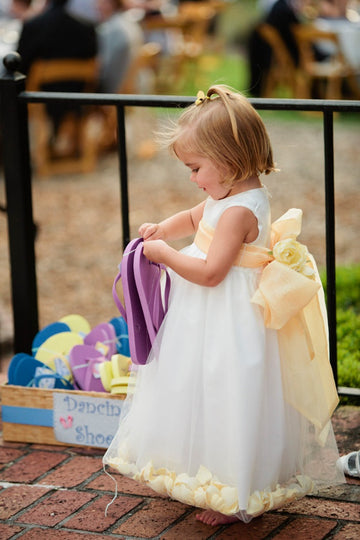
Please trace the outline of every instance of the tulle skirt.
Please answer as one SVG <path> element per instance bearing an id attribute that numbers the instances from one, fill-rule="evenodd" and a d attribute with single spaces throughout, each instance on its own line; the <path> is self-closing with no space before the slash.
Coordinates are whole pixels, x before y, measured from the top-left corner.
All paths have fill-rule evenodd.
<path id="1" fill-rule="evenodd" d="M 117 433 L 104 457 L 104 462 L 123 474 L 148 485 L 159 493 L 188 504 L 238 517 L 246 522 L 268 510 L 276 508 L 325 486 L 343 482 L 345 477 L 336 468 L 338 453 L 331 423 L 327 425 L 327 441 L 319 442 L 312 424 L 284 400 L 276 330 L 265 329 L 260 308 L 250 302 L 260 277 L 257 270 L 233 267 L 223 282 L 215 288 L 199 287 L 173 274 L 169 309 L 146 365 L 136 368 L 132 376 L 136 378 L 135 393 L 126 399 Z M 194 254 L 195 246 L 190 246 L 187 253 Z"/>

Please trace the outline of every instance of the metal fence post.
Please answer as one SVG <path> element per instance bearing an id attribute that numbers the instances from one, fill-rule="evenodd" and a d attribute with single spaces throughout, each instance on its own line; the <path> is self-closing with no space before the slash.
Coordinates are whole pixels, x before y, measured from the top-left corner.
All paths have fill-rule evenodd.
<path id="1" fill-rule="evenodd" d="M 19 101 L 18 95 L 25 90 L 25 76 L 17 71 L 20 64 L 20 56 L 16 53 L 9 53 L 3 61 L 5 67 L 0 76 L 0 125 L 2 133 L 1 141 L 6 192 L 8 227 L 11 273 L 11 284 L 14 327 L 14 352 L 31 352 L 31 343 L 38 330 L 38 314 L 34 240 L 34 226 L 32 208 L 31 172 L 28 128 L 27 105 Z"/>
<path id="2" fill-rule="evenodd" d="M 324 111 L 324 123 L 323 127 L 324 135 L 324 155 L 325 177 L 326 240 L 326 275 L 327 281 L 326 285 L 327 295 L 327 303 L 329 334 L 329 347 L 330 361 L 336 385 L 338 385 L 337 360 L 337 325 L 336 302 L 336 263 L 335 226 L 334 168 L 334 154 L 333 131 L 333 115 L 332 111 Z"/>
<path id="3" fill-rule="evenodd" d="M 128 181 L 128 167 L 127 163 L 126 140 L 125 115 L 125 111 L 123 106 L 117 106 L 117 115 L 118 137 L 118 146 L 119 166 L 120 180 L 121 202 L 122 227 L 123 237 L 123 249 L 125 249 L 130 240 L 129 208 Z"/>

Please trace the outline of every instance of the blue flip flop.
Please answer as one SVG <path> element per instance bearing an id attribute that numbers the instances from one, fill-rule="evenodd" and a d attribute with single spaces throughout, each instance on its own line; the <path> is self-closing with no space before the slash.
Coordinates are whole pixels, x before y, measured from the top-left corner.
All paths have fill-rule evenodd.
<path id="1" fill-rule="evenodd" d="M 117 353 L 121 354 L 130 358 L 129 337 L 128 330 L 128 326 L 125 320 L 122 316 L 114 317 L 108 322 L 113 325 L 116 335 L 116 345 Z"/>
<path id="2" fill-rule="evenodd" d="M 75 388 L 68 381 L 52 370 L 46 365 L 33 357 L 24 353 L 19 353 L 19 355 L 14 355 L 17 357 L 11 371 L 11 378 L 9 378 L 9 384 L 27 387 L 33 387 L 53 389 L 65 389 L 72 390 Z"/>
<path id="3" fill-rule="evenodd" d="M 8 367 L 8 384 L 13 385 L 17 385 L 16 372 L 19 363 L 21 363 L 24 358 L 27 359 L 33 359 L 33 357 L 25 353 L 20 352 L 14 355 L 11 360 Z"/>

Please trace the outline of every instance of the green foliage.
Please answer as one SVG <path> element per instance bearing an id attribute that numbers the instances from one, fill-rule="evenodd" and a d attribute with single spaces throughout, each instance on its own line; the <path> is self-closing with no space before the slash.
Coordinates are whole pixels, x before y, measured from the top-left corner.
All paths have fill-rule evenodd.
<path id="1" fill-rule="evenodd" d="M 250 30 L 261 17 L 258 2 L 254 0 L 231 0 L 224 11 L 219 14 L 217 22 L 217 34 L 228 44 L 233 44 L 237 46 L 242 46 L 246 41 Z"/>
<path id="2" fill-rule="evenodd" d="M 356 265 L 345 267 L 338 267 L 336 270 L 336 288 L 337 322 L 338 360 L 338 385 L 347 387 L 360 388 L 360 265 Z M 321 277 L 326 293 L 326 275 L 322 272 Z"/>
<path id="3" fill-rule="evenodd" d="M 360 313 L 360 264 L 359 266 L 339 267 L 336 272 L 336 283 L 337 305 L 343 309 L 347 309 L 352 308 L 358 316 Z"/>
<path id="4" fill-rule="evenodd" d="M 183 84 L 176 93 L 182 95 L 195 96 L 199 90 L 205 91 L 213 84 L 225 84 L 233 88 L 246 92 L 246 87 L 248 84 L 248 67 L 245 58 L 240 54 L 225 52 L 227 53 L 212 53 L 204 54 L 195 65 L 188 64 L 186 67 L 186 72 L 183 79 Z"/>
<path id="5" fill-rule="evenodd" d="M 337 326 L 338 348 L 338 382 L 339 386 L 344 386 L 360 388 L 360 316 L 350 308 L 346 311 L 341 310 L 337 310 Z"/>

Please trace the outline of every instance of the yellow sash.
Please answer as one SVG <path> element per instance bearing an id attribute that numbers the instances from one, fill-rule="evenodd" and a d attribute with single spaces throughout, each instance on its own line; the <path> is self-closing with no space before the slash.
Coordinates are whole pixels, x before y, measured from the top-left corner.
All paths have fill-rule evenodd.
<path id="1" fill-rule="evenodd" d="M 270 249 L 261 246 L 243 245 L 235 261 L 235 265 L 251 268 L 263 267 L 259 285 L 251 301 L 263 307 L 265 327 L 277 329 L 282 373 L 284 395 L 287 402 L 313 423 L 317 429 L 319 440 L 325 442 L 328 422 L 339 401 L 328 354 L 327 316 L 322 286 L 314 258 L 309 254 L 310 264 L 315 273 L 315 279 L 310 279 L 286 265 L 275 260 L 271 250 L 277 242 L 286 238 L 296 238 L 301 230 L 302 211 L 298 209 L 291 209 L 272 224 L 271 245 Z M 203 252 L 207 253 L 215 230 L 201 220 L 194 242 Z"/>

